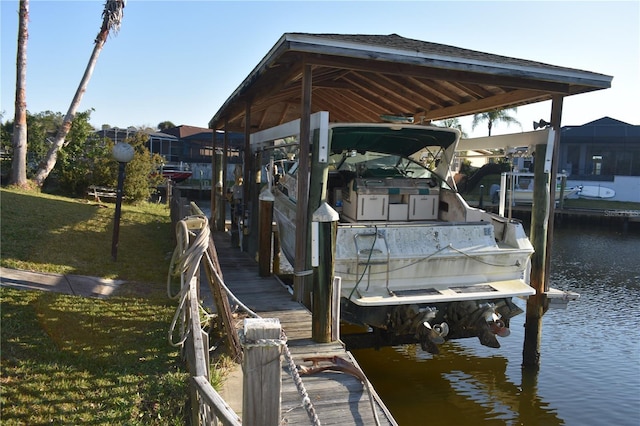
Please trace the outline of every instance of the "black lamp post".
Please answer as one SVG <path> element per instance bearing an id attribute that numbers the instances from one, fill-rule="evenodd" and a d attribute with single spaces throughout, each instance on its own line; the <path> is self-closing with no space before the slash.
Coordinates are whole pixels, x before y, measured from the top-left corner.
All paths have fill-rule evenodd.
<path id="1" fill-rule="evenodd" d="M 116 144 L 113 149 L 113 156 L 119 164 L 117 189 L 116 196 L 116 205 L 114 221 L 114 227 L 111 252 L 113 261 L 117 261 L 117 254 L 119 235 L 119 230 L 121 211 L 121 207 L 123 195 L 123 187 L 125 175 L 125 170 L 126 164 L 132 160 L 134 155 L 134 150 L 132 146 L 126 143 L 121 142 Z"/>

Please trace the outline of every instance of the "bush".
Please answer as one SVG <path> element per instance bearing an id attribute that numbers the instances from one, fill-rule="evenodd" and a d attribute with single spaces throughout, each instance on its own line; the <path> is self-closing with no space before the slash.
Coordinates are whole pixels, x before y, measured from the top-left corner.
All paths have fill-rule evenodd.
<path id="1" fill-rule="evenodd" d="M 133 146 L 135 152 L 133 160 L 127 164 L 126 171 L 126 175 L 123 192 L 127 202 L 136 203 L 143 201 L 148 201 L 155 192 L 157 187 L 162 183 L 162 176 L 156 171 L 159 169 L 162 159 L 158 154 L 151 155 L 145 145 L 149 136 L 141 131 L 134 136 L 124 141 Z"/>

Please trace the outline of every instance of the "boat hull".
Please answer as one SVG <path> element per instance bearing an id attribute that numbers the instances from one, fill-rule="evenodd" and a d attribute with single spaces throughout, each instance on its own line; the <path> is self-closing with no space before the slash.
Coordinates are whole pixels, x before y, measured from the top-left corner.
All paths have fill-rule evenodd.
<path id="1" fill-rule="evenodd" d="M 339 223 L 337 229 L 335 256 L 335 275 L 342 278 L 342 296 L 360 306 L 378 306 L 406 304 L 421 304 L 532 295 L 536 292 L 525 282 L 526 267 L 533 250 L 519 224 L 513 224 L 514 246 L 496 243 L 494 227 L 491 222 L 448 223 L 423 221 L 414 223 L 389 223 L 383 222 L 363 224 Z M 279 230 L 281 248 L 288 260 L 293 264 L 295 249 L 295 203 L 282 193 L 276 193 L 274 213 Z"/>

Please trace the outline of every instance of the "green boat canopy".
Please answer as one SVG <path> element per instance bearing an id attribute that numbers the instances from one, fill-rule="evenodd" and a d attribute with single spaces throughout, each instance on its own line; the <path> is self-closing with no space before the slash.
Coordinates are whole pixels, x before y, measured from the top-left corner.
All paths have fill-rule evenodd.
<path id="1" fill-rule="evenodd" d="M 371 151 L 388 154 L 395 154 L 406 158 L 427 147 L 440 147 L 444 150 L 455 143 L 458 137 L 458 131 L 450 129 L 420 126 L 405 126 L 401 125 L 393 126 L 360 126 L 354 127 L 353 125 L 343 126 L 332 126 L 331 147 L 332 152 L 339 153 L 346 150 Z"/>

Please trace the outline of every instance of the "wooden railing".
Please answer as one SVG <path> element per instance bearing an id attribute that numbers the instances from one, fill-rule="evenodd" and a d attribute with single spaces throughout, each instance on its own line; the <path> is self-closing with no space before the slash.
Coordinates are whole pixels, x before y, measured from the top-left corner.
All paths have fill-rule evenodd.
<path id="1" fill-rule="evenodd" d="M 242 425 L 242 421 L 231 408 L 215 390 L 209 380 L 209 355 L 208 334 L 202 330 L 198 297 L 198 281 L 196 277 L 190 281 L 185 311 L 186 317 L 186 339 L 183 347 L 190 376 L 191 410 L 191 425 L 211 425 L 220 422 L 226 426 Z"/>

